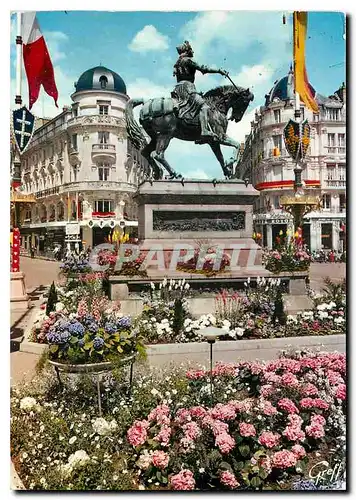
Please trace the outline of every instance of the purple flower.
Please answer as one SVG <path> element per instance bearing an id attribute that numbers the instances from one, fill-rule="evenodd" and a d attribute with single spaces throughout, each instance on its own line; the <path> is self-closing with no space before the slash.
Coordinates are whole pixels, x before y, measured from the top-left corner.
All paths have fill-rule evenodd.
<path id="1" fill-rule="evenodd" d="M 71 337 L 71 335 L 68 330 L 66 330 L 60 333 L 61 343 L 67 343 Z"/>
<path id="2" fill-rule="evenodd" d="M 69 333 L 72 335 L 80 338 L 83 337 L 85 331 L 84 327 L 80 322 L 76 321 L 72 323 L 71 323 L 68 328 Z"/>
<path id="3" fill-rule="evenodd" d="M 84 339 L 82 337 L 78 342 L 78 346 L 81 347 L 83 347 L 85 343 Z"/>
<path id="4" fill-rule="evenodd" d="M 131 326 L 131 318 L 129 317 L 121 317 L 117 324 L 119 328 L 127 328 Z"/>
<path id="5" fill-rule="evenodd" d="M 50 344 L 57 344 L 57 345 L 61 343 L 61 338 L 60 334 L 53 329 L 50 329 L 48 333 L 47 334 L 47 342 Z"/>
<path id="6" fill-rule="evenodd" d="M 117 330 L 117 326 L 112 322 L 107 322 L 105 325 L 105 331 L 110 334 L 114 334 Z"/>
<path id="7" fill-rule="evenodd" d="M 99 328 L 98 324 L 97 323 L 93 321 L 94 322 L 92 322 L 87 326 L 88 330 L 92 333 L 97 333 Z"/>
<path id="8" fill-rule="evenodd" d="M 99 337 L 95 337 L 93 342 L 93 346 L 95 350 L 100 350 L 104 344 L 104 340 L 103 339 Z"/>

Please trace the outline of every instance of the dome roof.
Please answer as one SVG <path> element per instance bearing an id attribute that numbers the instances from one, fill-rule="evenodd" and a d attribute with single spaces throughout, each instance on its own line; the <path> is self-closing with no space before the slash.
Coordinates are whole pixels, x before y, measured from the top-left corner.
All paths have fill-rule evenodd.
<path id="1" fill-rule="evenodd" d="M 293 71 L 294 70 L 290 69 L 289 73 L 284 77 L 276 81 L 270 92 L 265 96 L 266 100 L 264 105 L 267 106 L 275 100 L 285 101 L 294 99 L 294 78 Z M 315 96 L 315 92 L 314 88 L 310 85 L 313 96 Z"/>
<path id="2" fill-rule="evenodd" d="M 115 91 L 126 95 L 126 87 L 125 83 L 121 77 L 116 73 L 109 69 L 102 66 L 98 66 L 88 70 L 83 73 L 75 84 L 76 92 L 87 90 L 101 90 Z"/>

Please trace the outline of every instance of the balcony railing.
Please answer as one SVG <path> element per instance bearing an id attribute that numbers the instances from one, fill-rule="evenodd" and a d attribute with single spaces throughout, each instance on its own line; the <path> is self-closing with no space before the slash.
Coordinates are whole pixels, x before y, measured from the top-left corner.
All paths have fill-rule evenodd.
<path id="1" fill-rule="evenodd" d="M 286 149 L 284 148 L 283 147 L 280 151 L 279 149 L 279 154 L 276 155 L 275 153 L 275 149 L 277 148 L 273 148 L 268 151 L 268 158 L 271 158 L 278 159 L 282 157 L 284 158 L 285 157 L 289 156 L 289 155 Z"/>
<path id="2" fill-rule="evenodd" d="M 346 146 L 326 146 L 327 152 L 327 153 L 332 154 L 346 154 Z"/>
<path id="3" fill-rule="evenodd" d="M 333 180 L 327 179 L 329 180 L 324 180 L 325 186 L 329 188 L 346 188 L 346 180 Z"/>
<path id="4" fill-rule="evenodd" d="M 105 150 L 106 151 L 115 152 L 115 145 L 113 144 L 101 143 L 99 144 L 93 144 L 92 148 L 93 152 L 97 151 L 101 151 Z"/>
<path id="5" fill-rule="evenodd" d="M 55 187 L 36 192 L 35 195 L 36 198 L 43 198 L 52 195 L 58 194 L 59 192 L 59 186 Z"/>

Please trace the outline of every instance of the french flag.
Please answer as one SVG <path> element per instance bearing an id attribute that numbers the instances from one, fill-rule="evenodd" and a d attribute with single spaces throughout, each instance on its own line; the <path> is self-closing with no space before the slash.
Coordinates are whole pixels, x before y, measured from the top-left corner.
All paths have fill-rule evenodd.
<path id="1" fill-rule="evenodd" d="M 40 29 L 36 16 L 36 12 L 22 12 L 22 26 L 23 56 L 25 69 L 28 81 L 29 91 L 29 108 L 31 108 L 38 98 L 41 84 L 48 95 L 53 98 L 57 107 L 58 93 L 55 81 L 53 66 L 48 51 L 46 43 Z"/>

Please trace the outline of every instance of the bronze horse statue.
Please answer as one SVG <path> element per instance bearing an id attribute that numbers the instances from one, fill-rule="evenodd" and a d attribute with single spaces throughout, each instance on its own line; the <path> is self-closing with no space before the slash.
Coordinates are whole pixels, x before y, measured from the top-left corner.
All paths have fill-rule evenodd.
<path id="1" fill-rule="evenodd" d="M 182 177 L 171 168 L 164 155 L 172 138 L 176 138 L 187 141 L 194 141 L 199 144 L 205 143 L 209 144 L 222 168 L 225 178 L 230 179 L 233 175 L 233 164 L 238 160 L 240 147 L 238 142 L 227 136 L 226 132 L 229 120 L 240 122 L 249 104 L 254 98 L 253 94 L 247 89 L 230 85 L 218 87 L 207 92 L 202 96 L 209 107 L 209 125 L 215 135 L 214 139 L 201 139 L 201 129 L 198 115 L 192 120 L 184 119 L 184 115 L 179 116 L 177 102 L 172 98 L 157 98 L 146 100 L 142 98 L 130 99 L 127 104 L 125 112 L 128 136 L 132 143 L 147 160 L 153 172 L 145 172 L 146 176 L 150 176 L 157 180 L 163 178 L 163 171 L 160 165 L 165 168 L 172 179 Z M 232 162 L 226 163 L 221 151 L 220 145 L 231 146 L 235 148 L 235 156 Z M 140 111 L 140 123 L 151 140 L 148 143 L 142 130 L 134 118 L 133 109 L 138 105 L 143 105 Z M 228 119 L 227 115 L 231 108 L 231 114 Z"/>

